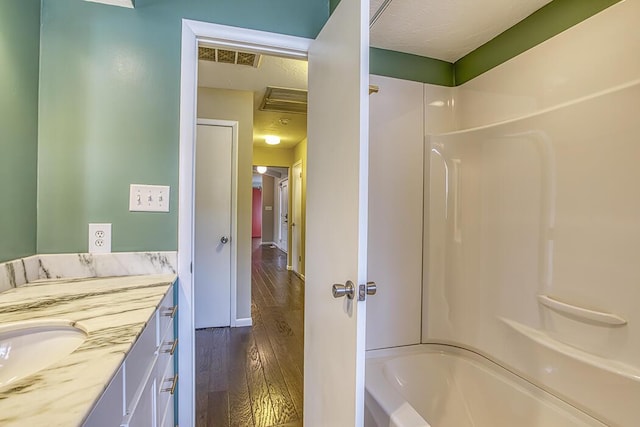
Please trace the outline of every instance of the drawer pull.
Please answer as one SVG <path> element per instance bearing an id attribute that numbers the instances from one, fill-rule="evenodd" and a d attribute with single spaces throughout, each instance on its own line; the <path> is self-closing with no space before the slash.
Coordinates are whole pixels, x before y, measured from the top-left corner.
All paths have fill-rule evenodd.
<path id="1" fill-rule="evenodd" d="M 165 382 L 172 381 L 172 383 L 171 387 L 167 388 L 161 389 L 161 392 L 170 392 L 171 395 L 173 395 L 177 386 L 178 382 L 178 375 L 177 373 L 174 377 L 169 379 L 165 380 Z"/>
<path id="2" fill-rule="evenodd" d="M 167 345 L 171 345 L 171 348 L 169 349 L 163 350 L 164 353 L 168 353 L 171 355 L 173 355 L 174 354 L 178 344 L 178 340 L 177 337 L 174 341 L 170 342 L 166 342 L 163 344 Z"/>
<path id="3" fill-rule="evenodd" d="M 169 318 L 174 318 L 178 308 L 178 305 L 176 305 L 169 309 L 167 309 L 161 314 L 164 316 L 171 317 Z"/>

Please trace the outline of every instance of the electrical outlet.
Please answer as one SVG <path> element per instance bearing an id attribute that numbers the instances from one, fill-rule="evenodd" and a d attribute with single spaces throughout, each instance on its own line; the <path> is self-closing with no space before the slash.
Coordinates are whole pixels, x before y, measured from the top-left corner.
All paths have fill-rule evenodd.
<path id="1" fill-rule="evenodd" d="M 88 243 L 89 253 L 111 253 L 111 231 L 112 223 L 89 223 Z"/>

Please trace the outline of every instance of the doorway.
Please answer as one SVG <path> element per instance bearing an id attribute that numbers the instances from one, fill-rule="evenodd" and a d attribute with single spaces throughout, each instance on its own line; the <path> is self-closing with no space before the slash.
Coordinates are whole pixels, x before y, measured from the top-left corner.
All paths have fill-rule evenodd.
<path id="1" fill-rule="evenodd" d="M 222 63 L 200 59 L 198 65 L 197 115 L 204 118 L 216 117 L 238 121 L 238 209 L 234 220 L 238 229 L 229 239 L 238 243 L 237 282 L 237 309 L 244 321 L 231 323 L 231 328 L 219 328 L 225 324 L 200 325 L 195 334 L 196 395 L 197 423 L 224 425 L 225 411 L 210 411 L 214 393 L 224 401 L 218 405 L 240 405 L 251 408 L 251 417 L 258 425 L 279 425 L 281 421 L 302 421 L 302 382 L 304 343 L 304 282 L 292 273 L 288 257 L 290 200 L 289 193 L 289 172 L 294 159 L 307 149 L 294 149 L 306 135 L 306 61 L 294 74 L 304 76 L 304 87 L 290 83 L 287 92 L 304 92 L 305 104 L 294 103 L 299 112 L 291 113 L 280 105 L 275 112 L 265 108 L 256 111 L 267 95 L 263 87 L 256 88 L 254 82 L 259 74 L 273 69 L 282 72 L 289 62 L 302 62 L 263 55 L 259 67 Z M 259 391 L 253 390 L 253 382 L 243 389 L 244 403 L 236 396 L 229 383 L 237 380 L 217 374 L 236 367 L 230 367 L 228 361 L 243 361 L 250 363 L 257 354 L 263 364 L 275 359 L 277 365 L 261 366 L 262 375 L 286 385 L 284 393 L 274 393 L 271 399 L 273 406 L 269 411 L 273 419 L 262 419 L 261 404 L 252 400 Z M 272 86 L 283 92 L 284 76 L 260 86 Z M 235 340 L 241 336 L 256 343 L 253 347 L 238 346 Z M 273 145 L 273 138 L 266 139 L 265 135 L 278 135 L 281 144 Z M 216 45 L 203 43 L 207 50 L 219 53 Z M 247 281 L 239 277 L 246 272 L 247 261 L 250 267 Z M 203 307 L 196 292 L 196 311 Z M 219 215 L 209 215 L 209 221 L 219 222 Z M 208 257 L 198 257 L 197 264 L 208 262 Z M 281 405 L 278 399 L 288 395 L 287 404 Z M 294 133 L 301 126 L 297 123 L 304 123 L 302 135 Z M 245 167 L 247 160 L 254 162 L 252 168 Z M 227 406 L 226 415 L 237 410 Z M 266 342 L 260 330 L 268 331 Z M 293 355 L 299 356 L 295 361 L 286 360 Z M 268 102 L 273 103 L 274 89 Z M 218 167 L 211 163 L 203 168 Z M 203 240 L 219 240 L 218 236 Z M 226 295 L 220 301 L 229 301 Z M 277 330 L 268 332 L 275 325 Z M 242 252 L 246 246 L 250 252 Z M 196 228 L 196 243 L 199 232 Z"/>
<path id="2" fill-rule="evenodd" d="M 309 78 L 314 96 L 310 113 L 313 139 L 324 143 L 312 144 L 309 181 L 310 205 L 308 226 L 311 245 L 308 251 L 312 260 L 307 276 L 314 281 L 305 294 L 305 331 L 313 332 L 312 336 L 305 333 L 305 365 L 304 400 L 305 420 L 320 425 L 346 425 L 363 414 L 356 403 L 363 401 L 365 302 L 339 303 L 327 296 L 326 284 L 345 277 L 354 279 L 356 283 L 365 282 L 366 239 L 359 239 L 358 230 L 366 230 L 366 180 L 358 179 L 359 174 L 366 174 L 366 164 L 361 162 L 366 151 L 368 60 L 368 39 L 367 10 L 365 2 L 341 2 L 315 40 L 183 20 L 181 57 L 180 186 L 178 258 L 179 298 L 182 309 L 179 313 L 179 331 L 182 344 L 179 348 L 179 371 L 183 380 L 179 392 L 180 424 L 194 425 L 195 381 L 193 311 L 193 279 L 191 268 L 193 249 L 193 208 L 191 201 L 193 190 L 192 169 L 195 114 L 197 42 L 208 38 L 230 47 L 249 46 L 253 50 L 294 58 L 309 59 L 314 71 L 313 78 Z M 342 188 L 341 197 L 336 199 L 333 188 Z M 339 109 L 334 108 L 336 99 L 342 99 Z M 340 348 L 341 352 L 326 352 L 330 348 Z M 328 229 L 322 225 L 328 221 L 334 225 Z M 342 242 L 337 249 L 334 243 L 338 240 Z M 332 170 L 341 170 L 340 174 L 332 174 Z M 244 159 L 238 170 L 243 170 Z M 246 212 L 239 206 L 238 212 Z"/>

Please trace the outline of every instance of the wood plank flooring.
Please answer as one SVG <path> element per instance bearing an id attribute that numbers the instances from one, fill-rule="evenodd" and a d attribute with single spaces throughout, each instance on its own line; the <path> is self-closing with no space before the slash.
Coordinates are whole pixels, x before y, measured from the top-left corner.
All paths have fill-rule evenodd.
<path id="1" fill-rule="evenodd" d="M 252 256 L 252 310 L 253 326 L 240 328 L 215 328 L 196 330 L 196 426 L 201 427 L 274 427 L 302 427 L 303 394 L 303 336 L 304 282 L 286 268 L 286 254 L 278 249 L 260 245 L 254 240 Z"/>

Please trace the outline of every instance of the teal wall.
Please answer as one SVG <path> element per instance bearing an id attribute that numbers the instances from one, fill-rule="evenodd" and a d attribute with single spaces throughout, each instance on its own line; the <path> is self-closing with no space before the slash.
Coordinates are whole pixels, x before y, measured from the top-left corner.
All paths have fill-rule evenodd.
<path id="1" fill-rule="evenodd" d="M 180 49 L 181 19 L 186 18 L 312 38 L 317 35 L 329 14 L 327 0 L 137 0 L 134 10 L 75 0 L 42 0 L 42 50 L 40 72 L 38 198 L 38 230 L 37 249 L 39 253 L 82 252 L 87 250 L 87 223 L 92 222 L 112 222 L 112 251 L 177 250 Z M 132 183 L 171 185 L 170 213 L 128 213 L 128 186 Z"/>
<path id="2" fill-rule="evenodd" d="M 0 258 L 0 262 L 34 254 L 36 250 L 37 161 L 38 93 L 38 72 L 40 29 L 40 0 L 0 0 Z"/>

